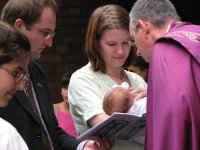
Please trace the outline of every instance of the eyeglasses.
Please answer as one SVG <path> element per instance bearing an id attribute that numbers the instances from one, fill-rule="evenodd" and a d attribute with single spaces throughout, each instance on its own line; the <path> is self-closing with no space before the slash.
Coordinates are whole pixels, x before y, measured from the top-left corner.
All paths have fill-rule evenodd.
<path id="1" fill-rule="evenodd" d="M 26 76 L 27 78 L 28 72 L 28 71 L 19 72 L 15 72 L 3 67 L 0 67 L 0 69 L 2 69 L 9 73 L 10 74 L 11 74 L 16 83 L 17 83 L 22 80 L 25 80 Z"/>
<path id="2" fill-rule="evenodd" d="M 51 32 L 43 31 L 43 30 L 38 28 L 34 26 L 30 26 L 32 27 L 39 31 L 47 41 L 49 38 L 53 38 L 56 32 Z"/>

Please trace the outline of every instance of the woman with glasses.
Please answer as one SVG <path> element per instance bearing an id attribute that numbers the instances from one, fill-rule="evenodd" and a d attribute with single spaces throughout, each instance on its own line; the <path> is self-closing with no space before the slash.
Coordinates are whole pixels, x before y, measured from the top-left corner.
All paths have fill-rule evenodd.
<path id="1" fill-rule="evenodd" d="M 22 90 L 25 88 L 25 84 L 24 80 L 26 76 L 27 72 L 27 68 L 30 57 L 30 44 L 27 38 L 21 33 L 6 23 L 0 22 L 0 106 L 1 108 L 6 106 L 9 102 L 9 100 L 13 97 L 17 90 Z M 3 150 L 27 150 L 28 148 L 26 144 L 15 128 L 9 123 L 0 117 L 0 149 Z M 13 118 L 15 117 L 13 113 Z"/>

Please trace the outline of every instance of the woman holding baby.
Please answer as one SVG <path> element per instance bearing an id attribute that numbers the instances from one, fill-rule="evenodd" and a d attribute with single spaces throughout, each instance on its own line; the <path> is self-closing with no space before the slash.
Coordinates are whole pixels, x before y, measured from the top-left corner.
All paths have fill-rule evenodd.
<path id="1" fill-rule="evenodd" d="M 115 86 L 127 86 L 132 87 L 132 94 L 137 94 L 136 100 L 140 98 L 145 96 L 146 92 L 147 84 L 141 77 L 134 73 L 127 71 L 122 68 L 131 50 L 129 29 L 129 17 L 127 11 L 121 7 L 116 5 L 106 5 L 96 9 L 92 14 L 89 21 L 87 30 L 86 41 L 86 51 L 89 61 L 89 63 L 80 69 L 75 72 L 72 76 L 70 80 L 69 89 L 69 97 L 70 109 L 77 129 L 79 134 L 84 132 L 93 126 L 103 121 L 109 117 L 105 112 L 102 106 L 103 102 L 103 98 L 106 92 L 111 89 Z"/>

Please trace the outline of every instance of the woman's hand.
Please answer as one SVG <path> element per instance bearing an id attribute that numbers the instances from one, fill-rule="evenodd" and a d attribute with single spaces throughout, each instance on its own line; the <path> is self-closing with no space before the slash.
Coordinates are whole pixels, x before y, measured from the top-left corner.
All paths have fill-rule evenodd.
<path id="1" fill-rule="evenodd" d="M 92 140 L 88 141 L 87 142 L 84 147 L 83 150 L 101 150 L 98 143 L 95 141 L 90 141 Z"/>
<path id="2" fill-rule="evenodd" d="M 147 92 L 146 89 L 142 88 L 138 88 L 130 87 L 129 89 L 132 96 L 134 100 L 135 101 L 136 101 L 143 98 L 147 96 Z"/>

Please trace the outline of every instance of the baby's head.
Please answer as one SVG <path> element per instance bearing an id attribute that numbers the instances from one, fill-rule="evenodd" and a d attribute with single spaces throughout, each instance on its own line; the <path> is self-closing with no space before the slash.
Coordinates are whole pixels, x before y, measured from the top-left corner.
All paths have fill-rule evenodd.
<path id="1" fill-rule="evenodd" d="M 120 112 L 125 113 L 129 110 L 132 105 L 131 99 L 131 95 L 129 91 L 130 90 L 122 87 L 115 87 L 109 91 L 105 94 L 103 104 L 103 108 L 106 113 L 110 115 L 115 112 Z"/>

